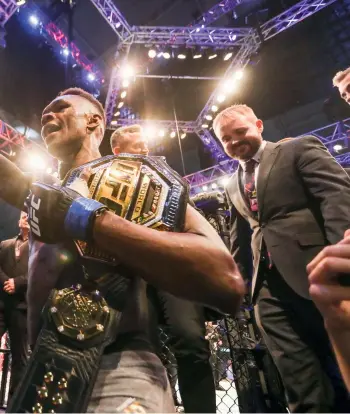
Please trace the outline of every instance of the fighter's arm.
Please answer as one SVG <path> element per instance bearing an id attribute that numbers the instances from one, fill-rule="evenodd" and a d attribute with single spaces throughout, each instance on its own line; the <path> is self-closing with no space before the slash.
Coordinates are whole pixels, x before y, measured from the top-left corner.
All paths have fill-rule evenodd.
<path id="1" fill-rule="evenodd" d="M 342 167 L 337 162 L 327 149 L 316 137 L 310 136 L 305 136 L 295 141 L 296 151 L 297 156 L 296 163 L 298 171 L 307 191 L 318 203 L 323 217 L 326 236 L 330 243 L 336 243 L 342 239 L 345 229 L 349 228 L 350 224 L 350 181 L 348 176 Z"/>
<path id="2" fill-rule="evenodd" d="M 139 271 L 148 282 L 175 295 L 191 300 L 197 301 L 219 309 L 223 312 L 233 314 L 238 308 L 244 293 L 244 284 L 237 267 L 230 254 L 218 235 L 208 222 L 192 207 L 188 205 L 186 216 L 184 233 L 166 232 L 156 231 L 130 222 L 111 213 L 107 212 L 96 218 L 93 229 L 93 238 L 99 247 L 113 254 L 123 263 Z"/>

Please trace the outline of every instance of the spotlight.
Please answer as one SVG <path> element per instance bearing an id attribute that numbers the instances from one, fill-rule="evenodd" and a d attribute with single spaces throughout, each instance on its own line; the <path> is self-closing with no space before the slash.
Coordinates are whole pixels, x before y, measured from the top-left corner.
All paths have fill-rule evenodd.
<path id="1" fill-rule="evenodd" d="M 217 101 L 220 103 L 224 102 L 226 98 L 227 97 L 223 94 L 219 94 L 217 97 Z"/>
<path id="2" fill-rule="evenodd" d="M 163 57 L 166 59 L 170 59 L 171 56 L 169 52 L 163 52 Z"/>
<path id="3" fill-rule="evenodd" d="M 118 109 L 122 108 L 124 104 L 124 102 L 119 102 L 118 107 Z"/>
<path id="4" fill-rule="evenodd" d="M 129 65 L 125 65 L 125 66 L 121 68 L 120 72 L 122 77 L 125 78 L 129 78 L 133 76 L 134 76 L 135 72 L 133 67 Z"/>
<path id="5" fill-rule="evenodd" d="M 117 125 L 118 123 L 118 121 L 116 120 L 112 120 L 111 123 L 111 125 Z"/>
<path id="6" fill-rule="evenodd" d="M 237 86 L 237 84 L 235 80 L 234 79 L 230 79 L 225 82 L 223 86 L 223 90 L 227 92 L 231 92 L 235 90 Z"/>
<path id="7" fill-rule="evenodd" d="M 69 54 L 69 49 L 65 47 L 65 49 L 64 47 L 62 52 L 64 56 L 68 56 Z"/>
<path id="8" fill-rule="evenodd" d="M 53 173 L 52 172 L 52 168 L 50 167 L 49 167 L 46 169 L 46 173 L 49 174 Z"/>
<path id="9" fill-rule="evenodd" d="M 163 56 L 163 52 L 159 52 L 157 55 L 158 59 L 159 58 Z"/>
<path id="10" fill-rule="evenodd" d="M 184 54 L 179 54 L 178 53 L 177 58 L 182 60 L 186 59 L 186 55 Z"/>
<path id="11" fill-rule="evenodd" d="M 213 120 L 213 119 L 212 115 L 206 115 L 205 118 L 209 121 Z"/>
<path id="12" fill-rule="evenodd" d="M 52 177 L 58 178 L 58 172 L 56 171 L 55 172 L 54 171 L 52 175 L 54 176 Z"/>
<path id="13" fill-rule="evenodd" d="M 202 53 L 198 52 L 199 53 L 195 53 L 193 56 L 193 59 L 200 59 L 202 57 Z"/>
<path id="14" fill-rule="evenodd" d="M 210 60 L 211 60 L 217 57 L 217 53 L 214 53 L 208 56 L 209 61 Z"/>
<path id="15" fill-rule="evenodd" d="M 87 75 L 89 81 L 94 81 L 96 78 L 94 74 L 93 73 L 89 73 L 88 76 Z"/>
<path id="16" fill-rule="evenodd" d="M 208 189 L 208 187 L 209 186 L 205 185 L 202 187 L 203 191 L 207 191 Z"/>
<path id="17" fill-rule="evenodd" d="M 173 131 L 170 133 L 170 137 L 173 138 L 177 137 L 176 136 L 176 132 L 174 131 Z"/>
<path id="18" fill-rule="evenodd" d="M 25 4 L 26 2 L 26 0 L 16 0 L 16 4 L 17 6 L 21 6 Z"/>
<path id="19" fill-rule="evenodd" d="M 154 59 L 157 55 L 157 54 L 156 50 L 152 49 L 151 48 L 148 52 L 148 54 L 149 58 Z"/>
<path id="20" fill-rule="evenodd" d="M 126 91 L 123 91 L 120 96 L 121 96 L 122 100 L 123 99 L 126 97 L 127 93 Z"/>
<path id="21" fill-rule="evenodd" d="M 235 74 L 235 78 L 238 80 L 242 79 L 244 74 L 242 70 L 238 70 Z"/>
<path id="22" fill-rule="evenodd" d="M 216 105 L 212 105 L 211 109 L 213 112 L 217 112 L 218 110 L 218 106 Z"/>
<path id="23" fill-rule="evenodd" d="M 147 138 L 154 138 L 156 134 L 155 127 L 153 126 L 148 126 L 144 129 L 144 133 L 146 137 Z"/>
<path id="24" fill-rule="evenodd" d="M 228 183 L 230 179 L 230 177 L 226 177 L 228 176 L 221 178 L 220 183 L 221 185 L 225 187 Z"/>
<path id="25" fill-rule="evenodd" d="M 204 129 L 206 129 L 210 126 L 208 124 L 204 123 L 203 122 L 202 127 Z"/>
<path id="26" fill-rule="evenodd" d="M 118 117 L 120 115 L 120 111 L 118 111 L 113 115 L 116 117 Z"/>
<path id="27" fill-rule="evenodd" d="M 232 56 L 234 54 L 231 52 L 227 53 L 226 53 L 223 59 L 225 61 L 229 60 Z"/>
<path id="28" fill-rule="evenodd" d="M 211 187 L 213 188 L 211 189 L 216 189 L 217 188 L 217 184 L 216 183 L 212 183 Z"/>
<path id="29" fill-rule="evenodd" d="M 337 144 L 333 146 L 334 151 L 338 152 L 342 150 L 343 148 L 343 146 L 339 144 Z"/>
<path id="30" fill-rule="evenodd" d="M 180 136 L 181 140 L 182 139 L 186 138 L 187 135 L 186 132 L 183 132 Z"/>
<path id="31" fill-rule="evenodd" d="M 124 81 L 123 79 L 122 85 L 125 89 L 126 88 L 128 87 L 130 83 L 129 80 L 125 79 Z"/>
<path id="32" fill-rule="evenodd" d="M 118 22 L 115 24 L 115 28 L 118 29 L 120 28 L 121 24 L 122 23 Z"/>
<path id="33" fill-rule="evenodd" d="M 29 18 L 29 23 L 33 26 L 37 26 L 40 22 L 37 16 L 33 15 L 32 14 Z"/>
<path id="34" fill-rule="evenodd" d="M 158 134 L 160 138 L 161 137 L 164 137 L 165 135 L 165 131 L 162 129 L 161 129 Z"/>
<path id="35" fill-rule="evenodd" d="M 41 170 L 45 169 L 45 162 L 41 156 L 37 154 L 30 153 L 29 155 L 28 162 L 31 168 Z"/>

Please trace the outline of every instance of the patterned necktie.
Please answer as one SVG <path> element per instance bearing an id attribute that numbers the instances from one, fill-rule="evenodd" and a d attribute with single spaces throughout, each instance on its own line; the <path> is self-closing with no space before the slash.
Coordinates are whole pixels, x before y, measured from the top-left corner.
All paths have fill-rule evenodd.
<path id="1" fill-rule="evenodd" d="M 243 184 L 244 194 L 247 202 L 250 208 L 254 215 L 258 215 L 258 208 L 257 195 L 255 181 L 255 171 L 257 163 L 253 158 L 245 163 L 245 169 L 243 175 Z"/>

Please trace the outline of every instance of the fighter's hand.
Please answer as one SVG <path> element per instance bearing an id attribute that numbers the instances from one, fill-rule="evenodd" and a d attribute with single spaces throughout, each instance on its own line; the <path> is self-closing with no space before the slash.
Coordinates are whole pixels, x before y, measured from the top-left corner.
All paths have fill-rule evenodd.
<path id="1" fill-rule="evenodd" d="M 67 239 L 72 239 L 88 241 L 92 235 L 92 227 L 96 214 L 107 209 L 104 205 L 94 200 L 83 197 L 77 192 L 69 188 L 52 186 L 39 183 L 34 183 L 31 188 L 31 192 L 26 202 L 28 207 L 29 219 L 29 223 L 33 236 L 40 241 L 47 243 L 57 243 Z"/>
<path id="2" fill-rule="evenodd" d="M 4 286 L 3 289 L 6 293 L 11 294 L 15 293 L 15 285 L 14 280 L 12 277 L 4 282 Z"/>
<path id="3" fill-rule="evenodd" d="M 345 232 L 344 239 L 336 245 L 328 246 L 319 253 L 307 267 L 310 286 L 309 290 L 311 297 L 322 314 L 325 320 L 327 327 L 339 330 L 350 329 L 350 286 L 340 285 L 339 278 L 340 273 L 344 277 L 350 279 L 350 230 Z"/>

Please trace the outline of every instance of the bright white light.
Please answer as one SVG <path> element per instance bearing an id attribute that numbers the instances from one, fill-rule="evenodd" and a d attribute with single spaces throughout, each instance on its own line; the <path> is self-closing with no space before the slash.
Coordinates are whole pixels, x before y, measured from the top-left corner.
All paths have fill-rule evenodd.
<path id="1" fill-rule="evenodd" d="M 212 115 L 206 115 L 205 118 L 209 121 L 213 120 L 213 119 Z"/>
<path id="2" fill-rule="evenodd" d="M 69 49 L 67 48 L 63 48 L 63 51 L 62 52 L 64 56 L 68 56 L 69 54 Z"/>
<path id="3" fill-rule="evenodd" d="M 173 131 L 170 133 L 170 137 L 173 138 L 177 137 L 176 136 L 176 132 L 174 131 Z"/>
<path id="4" fill-rule="evenodd" d="M 177 58 L 182 60 L 186 59 L 186 55 L 184 54 L 179 54 L 177 57 Z"/>
<path id="5" fill-rule="evenodd" d="M 58 178 L 58 173 L 56 170 L 55 173 L 54 171 L 52 175 L 57 178 Z"/>
<path id="6" fill-rule="evenodd" d="M 196 32 L 199 32 L 200 30 L 200 28 L 198 26 L 196 29 Z"/>
<path id="7" fill-rule="evenodd" d="M 94 81 L 96 78 L 94 74 L 93 73 L 89 73 L 88 76 L 87 75 L 89 81 Z"/>
<path id="8" fill-rule="evenodd" d="M 46 173 L 51 174 L 52 173 L 52 169 L 53 168 L 49 167 L 46 169 Z"/>
<path id="9" fill-rule="evenodd" d="M 181 140 L 182 139 L 186 138 L 187 135 L 186 132 L 183 132 L 180 136 Z"/>
<path id="10" fill-rule="evenodd" d="M 208 56 L 209 61 L 210 60 L 211 60 L 217 57 L 217 54 L 215 53 Z"/>
<path id="11" fill-rule="evenodd" d="M 116 29 L 118 29 L 121 25 L 120 21 L 119 23 L 118 21 L 115 25 Z"/>
<path id="12" fill-rule="evenodd" d="M 16 3 L 17 6 L 21 6 L 25 4 L 26 2 L 26 0 L 17 0 Z"/>
<path id="13" fill-rule="evenodd" d="M 217 112 L 218 110 L 218 106 L 217 105 L 213 105 L 211 108 L 211 109 L 213 112 Z"/>
<path id="14" fill-rule="evenodd" d="M 134 76 L 135 72 L 134 68 L 128 64 L 121 68 L 120 72 L 122 77 L 125 78 L 129 78 L 133 76 Z"/>
<path id="15" fill-rule="evenodd" d="M 171 56 L 169 52 L 163 52 L 163 57 L 166 59 L 170 59 Z"/>
<path id="16" fill-rule="evenodd" d="M 204 123 L 203 122 L 202 127 L 204 129 L 206 129 L 210 126 L 208 124 Z"/>
<path id="17" fill-rule="evenodd" d="M 216 183 L 212 183 L 211 187 L 213 188 L 211 189 L 216 189 L 217 188 L 217 184 Z"/>
<path id="18" fill-rule="evenodd" d="M 209 186 L 205 185 L 202 187 L 203 191 L 207 191 L 208 189 L 208 187 Z"/>
<path id="19" fill-rule="evenodd" d="M 222 179 L 221 177 L 220 184 L 225 187 L 228 183 L 230 179 L 229 177 L 223 177 Z"/>
<path id="20" fill-rule="evenodd" d="M 161 137 L 164 137 L 165 135 L 165 131 L 162 129 L 161 129 L 158 134 L 160 138 Z"/>
<path id="21" fill-rule="evenodd" d="M 36 26 L 39 24 L 39 20 L 38 17 L 34 16 L 36 15 L 32 15 L 29 17 L 29 21 L 31 25 Z"/>
<path id="22" fill-rule="evenodd" d="M 151 48 L 148 52 L 148 54 L 149 58 L 154 59 L 157 55 L 157 54 L 156 50 L 152 49 Z"/>
<path id="23" fill-rule="evenodd" d="M 230 59 L 232 57 L 233 53 L 231 52 L 230 52 L 225 55 L 223 60 L 226 61 Z"/>
<path id="24" fill-rule="evenodd" d="M 122 100 L 123 99 L 126 97 L 127 93 L 126 91 L 123 91 L 120 96 L 121 96 Z"/>
<path id="25" fill-rule="evenodd" d="M 336 150 L 337 152 L 343 149 L 343 146 L 339 144 L 336 144 L 336 146 L 335 144 L 333 148 L 335 152 Z"/>
<path id="26" fill-rule="evenodd" d="M 128 87 L 130 83 L 129 80 L 125 79 L 124 81 L 123 79 L 122 85 L 125 89 L 126 88 Z"/>
<path id="27" fill-rule="evenodd" d="M 217 101 L 220 103 L 224 102 L 226 98 L 226 96 L 222 94 L 219 94 L 217 97 Z"/>
<path id="28" fill-rule="evenodd" d="M 193 59 L 198 59 L 202 57 L 202 54 L 200 53 L 196 53 L 193 57 Z"/>
<path id="29" fill-rule="evenodd" d="M 159 58 L 163 56 L 163 52 L 159 52 L 157 56 Z"/>
<path id="30" fill-rule="evenodd" d="M 244 74 L 242 70 L 238 70 L 235 74 L 234 77 L 235 75 L 235 79 L 239 80 L 243 78 Z"/>
<path id="31" fill-rule="evenodd" d="M 31 168 L 41 170 L 45 169 L 46 165 L 46 164 L 44 160 L 40 155 L 33 153 L 29 153 L 28 156 L 28 163 Z"/>
<path id="32" fill-rule="evenodd" d="M 117 125 L 118 123 L 118 121 L 116 120 L 112 120 L 111 123 L 111 125 Z"/>
<path id="33" fill-rule="evenodd" d="M 124 104 L 124 102 L 120 102 L 118 105 L 118 109 L 122 108 Z"/>
<path id="34" fill-rule="evenodd" d="M 144 133 L 146 138 L 154 138 L 156 134 L 156 130 L 154 126 L 150 125 L 148 126 L 144 129 Z"/>
<path id="35" fill-rule="evenodd" d="M 225 81 L 225 82 L 223 86 L 223 90 L 226 92 L 231 92 L 235 90 L 237 86 L 237 84 L 235 80 L 233 79 L 232 79 Z"/>
<path id="36" fill-rule="evenodd" d="M 116 117 L 118 117 L 120 115 L 120 111 L 118 111 L 113 115 Z"/>

